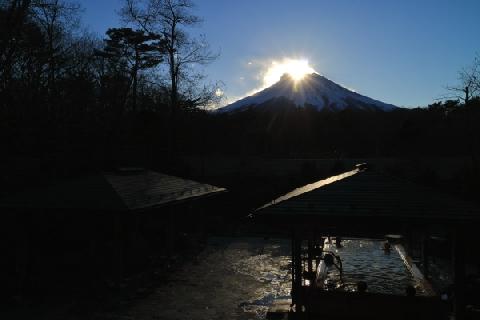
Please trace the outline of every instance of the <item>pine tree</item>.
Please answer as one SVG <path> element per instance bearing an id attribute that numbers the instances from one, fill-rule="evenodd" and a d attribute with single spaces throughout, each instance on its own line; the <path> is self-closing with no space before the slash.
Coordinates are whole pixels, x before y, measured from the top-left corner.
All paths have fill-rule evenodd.
<path id="1" fill-rule="evenodd" d="M 111 28 L 105 33 L 108 37 L 105 41 L 105 47 L 103 51 L 96 53 L 99 55 L 110 60 L 112 62 L 117 65 L 126 67 L 128 71 L 130 79 L 129 92 L 131 87 L 132 105 L 132 110 L 137 110 L 137 92 L 139 71 L 155 67 L 163 61 L 164 43 L 161 36 L 151 33 L 147 33 L 144 31 L 134 30 L 130 28 Z"/>

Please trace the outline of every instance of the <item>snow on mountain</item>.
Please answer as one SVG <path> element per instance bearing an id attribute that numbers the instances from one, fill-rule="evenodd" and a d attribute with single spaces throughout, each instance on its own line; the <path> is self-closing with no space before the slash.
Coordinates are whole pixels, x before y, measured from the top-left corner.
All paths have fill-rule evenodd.
<path id="1" fill-rule="evenodd" d="M 218 110 L 220 112 L 225 112 L 238 111 L 248 107 L 259 106 L 273 99 L 283 97 L 289 100 L 299 107 L 310 105 L 315 107 L 319 110 L 326 108 L 333 110 L 341 110 L 346 108 L 367 109 L 377 109 L 387 111 L 394 110 L 396 106 L 384 103 L 359 94 L 341 86 L 321 75 L 316 73 L 305 76 L 302 80 L 298 81 L 293 80 L 288 74 L 284 74 L 277 83 L 252 95 L 239 100 Z"/>

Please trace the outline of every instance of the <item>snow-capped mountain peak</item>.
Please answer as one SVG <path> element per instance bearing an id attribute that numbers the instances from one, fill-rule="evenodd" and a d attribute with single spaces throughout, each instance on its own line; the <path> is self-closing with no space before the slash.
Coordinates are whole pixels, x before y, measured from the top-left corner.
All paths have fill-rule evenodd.
<path id="1" fill-rule="evenodd" d="M 305 76 L 301 81 L 295 81 L 289 74 L 284 74 L 278 82 L 252 95 L 239 100 L 218 110 L 221 112 L 239 111 L 249 107 L 259 106 L 272 100 L 282 97 L 294 103 L 297 107 L 312 106 L 320 110 L 324 109 L 337 110 L 341 110 L 346 108 L 365 109 L 375 109 L 389 111 L 396 108 L 394 105 L 385 103 L 362 95 L 339 85 L 316 72 Z"/>

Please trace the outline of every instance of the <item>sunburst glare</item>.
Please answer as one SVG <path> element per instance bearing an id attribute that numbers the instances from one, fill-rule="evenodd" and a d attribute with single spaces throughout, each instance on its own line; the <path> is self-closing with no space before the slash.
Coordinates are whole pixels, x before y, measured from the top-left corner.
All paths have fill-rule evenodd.
<path id="1" fill-rule="evenodd" d="M 293 59 L 287 58 L 280 62 L 274 60 L 270 66 L 265 73 L 263 79 L 263 83 L 264 87 L 268 87 L 279 81 L 282 75 L 288 74 L 296 81 L 302 80 L 304 76 L 316 72 L 309 64 L 308 60 L 302 59 Z"/>

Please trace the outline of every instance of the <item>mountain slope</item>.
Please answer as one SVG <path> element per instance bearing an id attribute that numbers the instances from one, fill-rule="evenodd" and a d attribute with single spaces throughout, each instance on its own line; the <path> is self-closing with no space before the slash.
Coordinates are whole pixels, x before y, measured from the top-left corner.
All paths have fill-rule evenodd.
<path id="1" fill-rule="evenodd" d="M 239 111 L 249 107 L 257 106 L 260 107 L 265 103 L 278 98 L 283 97 L 291 101 L 296 105 L 300 107 L 307 105 L 313 106 L 319 110 L 325 109 L 336 110 L 342 110 L 346 108 L 365 109 L 375 109 L 387 111 L 393 110 L 397 107 L 359 94 L 341 86 L 319 74 L 313 73 L 305 76 L 301 81 L 295 82 L 289 75 L 285 74 L 278 82 L 271 86 L 252 95 L 239 100 L 218 110 L 221 112 L 226 112 Z"/>

